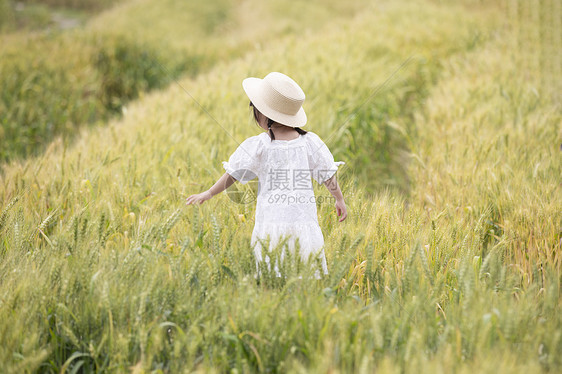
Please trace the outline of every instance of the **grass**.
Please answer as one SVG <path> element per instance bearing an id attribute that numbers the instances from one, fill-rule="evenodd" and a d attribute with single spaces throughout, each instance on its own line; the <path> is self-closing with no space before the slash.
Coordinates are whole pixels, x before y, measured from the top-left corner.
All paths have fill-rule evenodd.
<path id="1" fill-rule="evenodd" d="M 4 165 L 0 184 L 0 372 L 107 372 L 492 372 L 497 373 L 558 372 L 562 367 L 562 322 L 560 310 L 562 200 L 560 194 L 560 106 L 553 81 L 540 77 L 551 73 L 548 62 L 542 74 L 536 74 L 535 59 L 526 48 L 517 48 L 519 20 L 508 3 L 499 4 L 420 1 L 372 3 L 354 16 L 301 35 L 289 31 L 274 42 L 215 64 L 209 71 L 179 81 L 218 122 L 208 117 L 178 85 L 146 94 L 128 105 L 124 116 L 97 127 L 82 130 L 71 144 L 55 140 L 42 156 Z M 222 173 L 220 165 L 243 139 L 255 134 L 240 83 L 247 76 L 262 76 L 273 70 L 286 72 L 304 87 L 310 129 L 325 139 L 337 158 L 348 162 L 339 173 L 350 216 L 343 224 L 337 223 L 332 204 L 318 204 L 319 219 L 325 238 L 329 275 L 318 282 L 288 263 L 285 279 L 266 273 L 259 283 L 254 278 L 254 261 L 249 244 L 255 206 L 233 203 L 224 193 L 199 207 L 184 207 L 184 197 L 209 187 Z M 366 103 L 362 103 L 411 55 L 413 59 Z M 525 23 L 540 30 L 544 24 Z M 316 195 L 328 195 L 319 187 Z"/>

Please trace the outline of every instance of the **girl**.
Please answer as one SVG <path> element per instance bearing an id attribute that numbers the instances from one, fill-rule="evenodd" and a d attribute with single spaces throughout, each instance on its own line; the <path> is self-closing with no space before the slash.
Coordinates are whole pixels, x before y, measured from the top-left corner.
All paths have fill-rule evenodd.
<path id="1" fill-rule="evenodd" d="M 320 270 L 324 275 L 328 273 L 324 249 L 324 239 L 318 223 L 316 204 L 312 183 L 312 179 L 326 186 L 335 199 L 335 207 L 340 223 L 347 218 L 347 211 L 343 196 L 336 179 L 337 168 L 344 162 L 335 162 L 328 148 L 316 134 L 301 129 L 308 120 L 302 107 L 305 97 L 304 92 L 289 76 L 273 71 L 263 79 L 255 78 L 248 78 L 243 81 L 243 87 L 250 100 L 255 122 L 267 132 L 246 139 L 223 165 L 226 172 L 209 190 L 187 197 L 187 204 L 203 203 L 238 181 L 244 184 L 257 177 L 258 181 L 258 193 L 254 227 L 251 240 L 259 275 L 259 263 L 264 260 L 269 267 L 269 256 L 261 254 L 264 248 L 269 251 L 285 239 L 288 250 L 292 253 L 298 248 L 301 259 L 305 262 L 318 259 L 322 269 L 314 270 L 316 277 L 320 278 Z M 275 272 L 280 276 L 276 263 Z"/>

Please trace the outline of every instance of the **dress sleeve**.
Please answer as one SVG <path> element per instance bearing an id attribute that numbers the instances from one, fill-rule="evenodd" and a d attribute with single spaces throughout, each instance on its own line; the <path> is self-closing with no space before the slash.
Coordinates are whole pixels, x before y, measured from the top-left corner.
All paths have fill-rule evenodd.
<path id="1" fill-rule="evenodd" d="M 331 178 L 336 172 L 339 166 L 346 163 L 342 161 L 335 162 L 332 154 L 324 142 L 314 133 L 309 132 L 305 135 L 308 139 L 308 153 L 309 165 L 311 169 L 312 176 L 319 184 L 323 184 L 327 180 Z"/>
<path id="2" fill-rule="evenodd" d="M 223 161 L 223 166 L 226 172 L 238 181 L 244 184 L 253 179 L 256 178 L 259 172 L 258 170 L 263 150 L 263 145 L 258 136 L 254 136 L 243 141 L 230 157 L 228 161 Z"/>

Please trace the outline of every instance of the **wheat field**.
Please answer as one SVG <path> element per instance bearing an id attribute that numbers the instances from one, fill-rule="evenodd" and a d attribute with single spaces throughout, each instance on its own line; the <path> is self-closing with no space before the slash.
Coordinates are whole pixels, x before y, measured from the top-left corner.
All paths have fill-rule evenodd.
<path id="1" fill-rule="evenodd" d="M 318 21 L 302 31 L 297 22 L 284 21 L 268 32 L 266 26 L 238 28 L 229 18 L 206 39 L 212 51 L 226 51 L 199 73 L 181 75 L 164 87 L 142 94 L 123 105 L 122 114 L 94 126 L 77 127 L 71 141 L 56 136 L 41 154 L 3 163 L 0 175 L 0 372 L 87 372 L 178 373 L 182 372 L 369 373 L 553 373 L 562 371 L 562 201 L 561 4 L 556 1 L 401 1 L 314 2 L 310 4 L 271 2 L 266 12 L 257 1 L 221 2 L 235 8 L 236 19 L 250 24 L 256 18 L 275 24 L 277 10 L 288 20 L 308 17 Z M 255 265 L 250 243 L 255 203 L 240 201 L 239 194 L 252 195 L 252 186 L 236 186 L 200 206 L 184 206 L 185 197 L 209 188 L 224 172 L 221 164 L 245 138 L 257 134 L 240 81 L 249 76 L 264 77 L 269 71 L 280 71 L 294 78 L 306 92 L 307 129 L 318 134 L 345 165 L 337 172 L 350 216 L 339 224 L 331 200 L 318 204 L 319 223 L 324 234 L 329 273 L 323 280 L 310 279 L 300 265 L 286 261 L 282 279 L 266 272 L 259 283 L 254 277 Z M 85 27 L 95 29 L 107 22 L 115 27 L 136 30 L 126 16 L 135 5 L 140 18 L 154 16 L 156 1 L 126 2 L 96 16 Z M 154 37 L 169 35 L 166 22 L 154 23 Z M 325 187 L 315 186 L 317 196 L 330 196 Z"/>

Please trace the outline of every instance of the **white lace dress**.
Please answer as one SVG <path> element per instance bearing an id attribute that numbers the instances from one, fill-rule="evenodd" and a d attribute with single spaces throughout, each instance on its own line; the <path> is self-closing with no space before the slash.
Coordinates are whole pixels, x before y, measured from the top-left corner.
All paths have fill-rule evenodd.
<path id="1" fill-rule="evenodd" d="M 259 263 L 264 260 L 269 265 L 269 257 L 262 250 L 269 245 L 268 252 L 286 238 L 282 251 L 281 261 L 287 248 L 293 255 L 297 248 L 303 261 L 308 261 L 310 256 L 314 256 L 312 263 L 319 263 L 322 268 L 315 271 L 316 277 L 320 278 L 320 271 L 324 274 L 328 274 L 324 246 L 324 238 L 318 222 L 316 203 L 312 183 L 313 178 L 321 185 L 332 176 L 343 162 L 335 162 L 333 156 L 325 144 L 315 133 L 309 132 L 292 140 L 271 140 L 266 132 L 246 139 L 223 165 L 227 173 L 243 184 L 258 177 L 258 193 L 254 227 L 251 240 L 259 275 Z M 280 276 L 278 264 L 275 264 L 275 272 Z"/>

